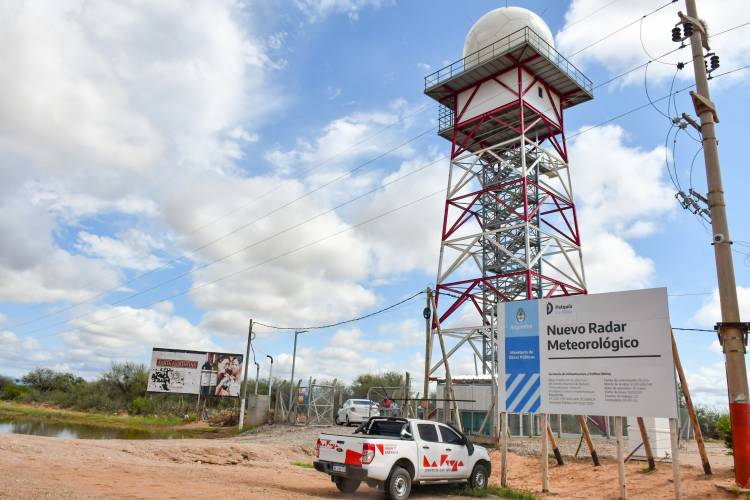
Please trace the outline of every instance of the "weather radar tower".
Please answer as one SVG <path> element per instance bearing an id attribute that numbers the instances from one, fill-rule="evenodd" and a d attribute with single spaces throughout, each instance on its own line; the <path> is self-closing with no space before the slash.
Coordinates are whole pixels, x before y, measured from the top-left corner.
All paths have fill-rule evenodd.
<path id="1" fill-rule="evenodd" d="M 451 142 L 451 158 L 442 229 L 435 295 L 442 332 L 456 339 L 449 354 L 468 343 L 482 362 L 482 373 L 488 373 L 493 355 L 490 328 L 494 306 L 499 302 L 581 294 L 586 293 L 578 220 L 573 198 L 564 125 L 564 110 L 593 98 L 591 81 L 555 50 L 551 30 L 537 14 L 519 7 L 504 7 L 485 14 L 471 28 L 464 42 L 463 58 L 425 77 L 425 94 L 439 103 L 438 134 Z M 431 374 L 441 366 L 442 360 L 430 367 Z"/>

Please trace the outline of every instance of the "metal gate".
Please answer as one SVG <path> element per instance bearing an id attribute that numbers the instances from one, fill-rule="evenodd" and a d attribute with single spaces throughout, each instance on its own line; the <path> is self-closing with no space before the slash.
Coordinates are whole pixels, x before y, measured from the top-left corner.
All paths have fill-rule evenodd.
<path id="1" fill-rule="evenodd" d="M 334 423 L 335 399 L 335 380 L 333 385 L 320 385 L 313 382 L 309 387 L 309 402 L 307 408 L 307 417 L 306 421 L 307 425 L 320 426 L 329 426 Z"/>

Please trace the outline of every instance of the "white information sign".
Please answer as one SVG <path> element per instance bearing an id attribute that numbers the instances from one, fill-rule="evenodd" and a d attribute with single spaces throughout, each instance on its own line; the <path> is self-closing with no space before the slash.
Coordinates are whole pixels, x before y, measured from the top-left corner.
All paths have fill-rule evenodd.
<path id="1" fill-rule="evenodd" d="M 672 353 L 666 288 L 642 290 L 500 303 L 498 307 L 499 351 L 499 373 L 505 373 L 505 384 L 501 383 L 501 409 L 513 413 L 541 413 L 616 416 L 677 417 L 676 386 Z"/>

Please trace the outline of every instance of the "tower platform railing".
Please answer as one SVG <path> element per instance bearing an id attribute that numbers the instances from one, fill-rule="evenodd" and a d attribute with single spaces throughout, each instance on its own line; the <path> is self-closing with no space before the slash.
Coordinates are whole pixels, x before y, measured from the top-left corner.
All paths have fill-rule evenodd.
<path id="1" fill-rule="evenodd" d="M 593 94 L 593 82 L 545 40 L 530 28 L 526 26 L 495 42 L 482 48 L 475 52 L 444 67 L 425 77 L 425 87 L 426 91 L 483 64 L 492 60 L 501 58 L 516 49 L 526 44 L 530 45 L 540 55 L 556 66 L 589 94 Z"/>

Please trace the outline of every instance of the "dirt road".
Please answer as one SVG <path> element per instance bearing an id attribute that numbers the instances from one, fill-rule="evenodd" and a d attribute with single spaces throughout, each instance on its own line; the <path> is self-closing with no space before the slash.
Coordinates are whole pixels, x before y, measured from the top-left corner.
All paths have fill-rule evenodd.
<path id="1" fill-rule="evenodd" d="M 311 469 L 298 466 L 295 462 L 312 463 L 314 438 L 321 429 L 278 427 L 255 434 L 223 439 L 123 441 L 119 440 L 71 440 L 0 433 L 0 498 L 217 498 L 342 498 L 327 477 Z M 605 460 L 602 467 L 595 469 L 585 460 L 571 461 L 563 467 L 550 467 L 552 495 L 557 498 L 615 498 L 617 493 L 616 466 L 611 460 Z M 643 474 L 641 462 L 628 463 L 629 492 L 633 498 L 668 498 L 672 496 L 671 465 L 661 464 L 657 473 Z M 732 498 L 727 492 L 716 485 L 731 483 L 731 473 L 725 459 L 713 478 L 706 479 L 695 465 L 683 467 L 683 486 L 686 498 Z M 538 492 L 540 464 L 538 457 L 510 454 L 510 486 Z M 414 498 L 443 498 L 449 496 L 445 487 L 416 488 Z M 377 492 L 363 485 L 355 496 L 359 498 L 382 498 Z M 498 458 L 497 453 L 493 457 L 493 482 L 497 482 Z"/>

